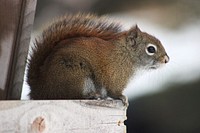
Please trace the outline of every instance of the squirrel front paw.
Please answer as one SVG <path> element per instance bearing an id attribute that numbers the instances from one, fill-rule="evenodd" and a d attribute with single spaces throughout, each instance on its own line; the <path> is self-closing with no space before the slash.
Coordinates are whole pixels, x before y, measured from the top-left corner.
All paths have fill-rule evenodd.
<path id="1" fill-rule="evenodd" d="M 129 98 L 123 95 L 122 94 L 119 98 L 127 109 L 128 105 L 129 107 L 128 99 Z"/>

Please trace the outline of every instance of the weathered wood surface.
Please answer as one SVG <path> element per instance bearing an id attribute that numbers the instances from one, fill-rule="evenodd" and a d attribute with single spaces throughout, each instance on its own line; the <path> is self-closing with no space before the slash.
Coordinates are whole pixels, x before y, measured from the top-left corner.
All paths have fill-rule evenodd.
<path id="1" fill-rule="evenodd" d="M 34 18 L 36 4 L 36 0 L 1 0 L 0 3 L 0 31 L 1 29 L 0 36 L 0 99 L 20 99 L 23 81 L 25 67 L 26 59 L 28 52 L 29 45 L 30 41 L 30 36 L 33 22 Z"/>
<path id="2" fill-rule="evenodd" d="M 100 100 L 46 100 L 48 101 L 42 100 L 44 101 L 0 101 L 0 133 L 126 133 L 126 126 L 124 125 L 124 121 L 126 118 L 126 109 L 123 105 L 121 101 L 115 100 L 106 100 L 108 101 Z"/>

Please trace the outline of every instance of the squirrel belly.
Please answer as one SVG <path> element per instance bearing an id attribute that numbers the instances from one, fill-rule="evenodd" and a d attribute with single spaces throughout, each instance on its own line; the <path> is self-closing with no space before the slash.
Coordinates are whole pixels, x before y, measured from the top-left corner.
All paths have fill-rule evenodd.
<path id="1" fill-rule="evenodd" d="M 138 26 L 134 26 L 129 30 L 125 31 L 121 30 L 121 25 L 107 21 L 108 18 L 85 14 L 79 14 L 75 15 L 69 15 L 59 19 L 43 31 L 42 38 L 41 40 L 36 40 L 34 48 L 29 60 L 28 67 L 27 81 L 31 90 L 30 95 L 31 99 L 97 99 L 99 98 L 104 99 L 108 97 L 116 99 L 121 99 L 124 103 L 126 100 L 122 93 L 132 75 L 134 75 L 136 69 L 144 68 L 145 69 L 154 69 L 168 62 L 169 58 L 165 51 L 165 50 L 160 41 L 156 38 L 147 33 L 141 31 Z"/>

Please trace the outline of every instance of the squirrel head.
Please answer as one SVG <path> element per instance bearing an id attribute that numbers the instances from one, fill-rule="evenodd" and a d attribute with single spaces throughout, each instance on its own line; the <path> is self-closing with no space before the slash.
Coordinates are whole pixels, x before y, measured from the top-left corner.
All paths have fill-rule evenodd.
<path id="1" fill-rule="evenodd" d="M 133 59 L 133 62 L 138 62 L 135 64 L 138 64 L 140 68 L 142 67 L 146 69 L 155 69 L 169 62 L 169 58 L 163 46 L 159 40 L 153 36 L 145 32 L 143 32 L 139 29 L 137 25 L 133 27 L 127 32 L 126 39 L 126 47 L 128 51 L 131 56 L 131 59 Z"/>

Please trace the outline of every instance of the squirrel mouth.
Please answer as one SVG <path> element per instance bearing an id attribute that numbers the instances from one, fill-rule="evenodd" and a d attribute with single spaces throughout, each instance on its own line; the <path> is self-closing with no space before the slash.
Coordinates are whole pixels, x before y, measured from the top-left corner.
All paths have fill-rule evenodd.
<path id="1" fill-rule="evenodd" d="M 160 67 L 159 63 L 158 63 L 154 61 L 152 61 L 151 65 L 149 65 L 148 69 L 156 69 Z"/>
<path id="2" fill-rule="evenodd" d="M 157 66 L 150 66 L 149 69 L 157 69 L 159 67 Z"/>
<path id="3" fill-rule="evenodd" d="M 149 65 L 149 69 L 157 69 L 163 67 L 161 66 L 165 66 L 163 65 L 165 64 L 157 63 L 155 64 L 154 64 L 150 66 Z"/>
<path id="4" fill-rule="evenodd" d="M 151 65 L 149 65 L 148 69 L 157 69 L 163 66 L 163 63 L 159 62 L 154 60 L 154 61 L 151 62 Z"/>

